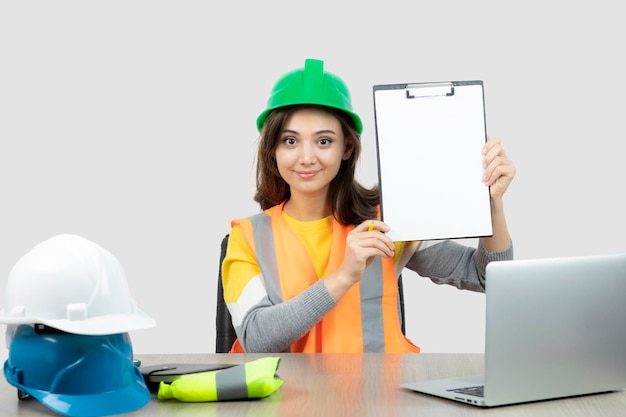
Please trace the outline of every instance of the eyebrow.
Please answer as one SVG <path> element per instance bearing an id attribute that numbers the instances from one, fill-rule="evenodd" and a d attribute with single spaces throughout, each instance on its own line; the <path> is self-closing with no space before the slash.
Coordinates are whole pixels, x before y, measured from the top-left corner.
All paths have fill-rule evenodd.
<path id="1" fill-rule="evenodd" d="M 324 129 L 319 131 L 313 132 L 316 134 L 331 134 L 336 135 L 338 134 L 334 131 L 330 129 Z M 300 134 L 298 133 L 300 132 L 289 129 L 284 129 L 280 132 L 283 133 L 287 133 L 296 134 Z"/>

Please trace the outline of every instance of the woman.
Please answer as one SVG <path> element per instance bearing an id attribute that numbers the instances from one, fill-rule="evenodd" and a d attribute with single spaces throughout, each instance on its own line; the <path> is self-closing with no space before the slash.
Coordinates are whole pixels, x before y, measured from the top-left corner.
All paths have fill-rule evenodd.
<path id="1" fill-rule="evenodd" d="M 444 283 L 474 291 L 485 291 L 484 275 L 486 264 L 494 260 L 513 259 L 513 250 L 504 215 L 502 197 L 515 173 L 515 167 L 508 159 L 498 139 L 488 138 L 483 150 L 485 165 L 484 183 L 490 187 L 493 229 L 493 236 L 480 238 L 477 249 L 451 241 L 392 242 L 386 233 L 391 227 L 379 220 L 380 195 L 377 186 L 369 189 L 355 181 L 355 171 L 361 151 L 360 136 L 363 127 L 359 116 L 353 112 L 349 92 L 344 82 L 336 75 L 323 71 L 323 61 L 307 59 L 304 68 L 289 72 L 278 80 L 268 101 L 268 108 L 256 119 L 260 135 L 257 166 L 257 191 L 255 197 L 263 212 L 244 219 L 233 220 L 227 253 L 222 266 L 224 294 L 238 337 L 230 352 L 419 352 L 419 348 L 402 334 L 398 306 L 398 276 L 405 267 L 438 283 Z"/>

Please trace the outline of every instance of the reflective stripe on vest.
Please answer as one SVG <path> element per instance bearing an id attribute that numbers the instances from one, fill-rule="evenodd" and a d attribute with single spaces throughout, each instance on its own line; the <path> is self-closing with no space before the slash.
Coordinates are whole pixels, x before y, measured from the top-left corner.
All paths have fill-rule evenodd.
<path id="1" fill-rule="evenodd" d="M 392 259 L 376 258 L 366 270 L 360 284 L 354 285 L 331 311 L 301 339 L 291 346 L 291 352 L 419 352 L 419 348 L 404 337 L 401 330 L 398 309 L 398 285 Z M 319 279 L 304 246 L 282 216 L 282 204 L 238 222 L 247 238 L 252 240 L 270 302 L 275 305 L 294 297 L 307 289 Z M 333 219 L 333 237 L 328 271 L 338 270 L 343 260 L 347 235 L 353 227 L 344 227 Z"/>

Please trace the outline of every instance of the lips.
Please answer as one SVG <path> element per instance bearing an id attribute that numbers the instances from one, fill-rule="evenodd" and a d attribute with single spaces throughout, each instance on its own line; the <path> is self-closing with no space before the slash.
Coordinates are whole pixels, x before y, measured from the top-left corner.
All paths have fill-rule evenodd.
<path id="1" fill-rule="evenodd" d="M 300 177 L 304 179 L 309 179 L 314 177 L 320 172 L 318 171 L 296 171 L 296 174 Z"/>

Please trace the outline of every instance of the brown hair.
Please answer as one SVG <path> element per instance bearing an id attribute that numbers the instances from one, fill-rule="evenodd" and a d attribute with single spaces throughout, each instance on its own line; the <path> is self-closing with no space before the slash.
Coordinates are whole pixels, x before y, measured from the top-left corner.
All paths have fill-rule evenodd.
<path id="1" fill-rule="evenodd" d="M 335 178 L 331 181 L 330 188 L 332 207 L 335 218 L 343 225 L 354 225 L 376 217 L 376 209 L 380 199 L 378 186 L 367 189 L 355 180 L 355 172 L 361 151 L 360 137 L 354 128 L 354 124 L 348 115 L 342 111 L 329 107 L 305 105 L 298 105 L 278 108 L 272 111 L 268 116 L 260 135 L 257 158 L 256 179 L 257 190 L 254 199 L 265 210 L 286 201 L 291 196 L 289 186 L 280 175 L 275 160 L 275 153 L 279 143 L 280 135 L 286 121 L 296 110 L 306 107 L 312 107 L 321 108 L 336 116 L 340 122 L 346 142 L 346 146 L 353 149 L 350 158 L 342 161 L 340 168 Z"/>

